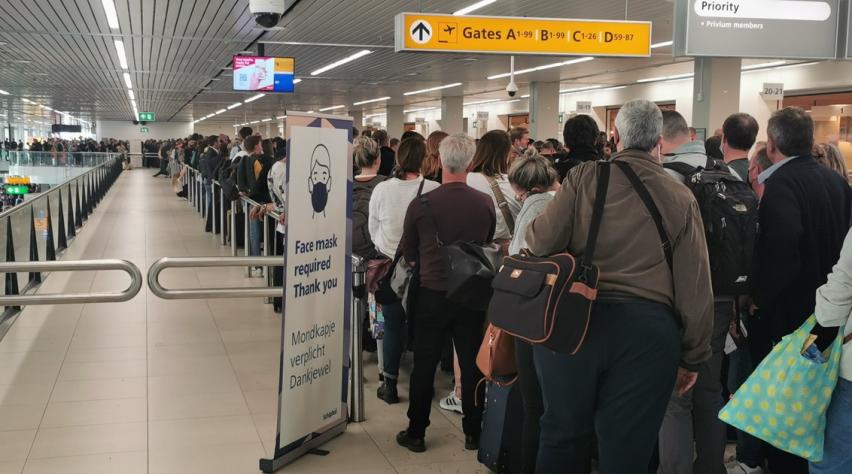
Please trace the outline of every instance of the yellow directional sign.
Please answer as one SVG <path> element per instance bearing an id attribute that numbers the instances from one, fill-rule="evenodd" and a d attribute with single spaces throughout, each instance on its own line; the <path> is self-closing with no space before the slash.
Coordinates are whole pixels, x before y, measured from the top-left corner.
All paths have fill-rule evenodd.
<path id="1" fill-rule="evenodd" d="M 395 19 L 395 51 L 420 51 L 511 54 L 646 57 L 650 56 L 651 32 L 652 22 L 583 20 L 573 19 L 549 19 L 517 17 L 462 16 L 410 13 L 399 13 Z"/>
<path id="2" fill-rule="evenodd" d="M 30 177 L 26 176 L 6 176 L 4 180 L 6 184 L 30 184 Z"/>

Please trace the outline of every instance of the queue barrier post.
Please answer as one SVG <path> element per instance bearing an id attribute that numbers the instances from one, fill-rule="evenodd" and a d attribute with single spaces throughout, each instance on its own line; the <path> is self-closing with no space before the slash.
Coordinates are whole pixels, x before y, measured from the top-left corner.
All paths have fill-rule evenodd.
<path id="1" fill-rule="evenodd" d="M 364 319 L 367 315 L 367 301 L 366 282 L 367 260 L 352 254 L 352 303 L 350 325 L 351 344 L 350 363 L 349 421 L 359 423 L 365 420 L 363 368 L 362 333 Z"/>

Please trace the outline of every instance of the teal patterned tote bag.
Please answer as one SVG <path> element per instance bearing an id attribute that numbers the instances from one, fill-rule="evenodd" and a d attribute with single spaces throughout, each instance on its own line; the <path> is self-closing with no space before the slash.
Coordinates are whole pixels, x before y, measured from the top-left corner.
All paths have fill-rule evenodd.
<path id="1" fill-rule="evenodd" d="M 843 338 L 842 333 L 822 355 L 826 361 L 819 363 L 802 354 L 802 349 L 816 323 L 815 317 L 811 316 L 799 329 L 783 338 L 764 359 L 721 411 L 718 416 L 722 421 L 765 441 L 777 448 L 814 462 L 822 460 L 827 408 L 830 402 L 838 377 Z"/>

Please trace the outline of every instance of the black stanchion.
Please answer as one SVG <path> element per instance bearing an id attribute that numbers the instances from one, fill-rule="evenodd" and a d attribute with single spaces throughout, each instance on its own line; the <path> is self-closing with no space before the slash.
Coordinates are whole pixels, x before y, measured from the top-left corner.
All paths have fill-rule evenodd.
<path id="1" fill-rule="evenodd" d="M 75 184 L 75 192 L 76 196 L 75 205 L 75 226 L 78 228 L 82 227 L 83 221 L 82 212 L 82 208 L 80 200 L 80 184 L 78 179 Z"/>
<path id="2" fill-rule="evenodd" d="M 15 262 L 15 256 L 13 239 L 13 235 L 11 227 L 11 217 L 7 217 L 6 249 L 6 262 Z M 18 284 L 17 273 L 11 272 L 12 273 L 7 272 L 5 275 L 5 295 L 19 295 L 19 288 Z M 13 307 L 11 308 L 19 309 L 19 307 Z"/>
<path id="3" fill-rule="evenodd" d="M 89 212 L 91 215 L 97 204 L 95 196 L 95 192 L 94 185 L 95 187 L 94 177 L 91 173 L 87 178 L 89 183 L 89 205 L 90 207 Z"/>
<path id="4" fill-rule="evenodd" d="M 46 246 L 45 255 L 46 261 L 56 261 L 56 251 L 54 243 L 54 238 L 50 202 L 49 196 L 47 196 L 46 201 L 47 222 L 46 237 Z M 61 210 L 60 215 L 61 217 Z"/>
<path id="5" fill-rule="evenodd" d="M 67 243 L 66 228 L 64 216 L 63 202 L 62 195 L 61 191 L 57 194 L 59 195 L 58 224 L 58 236 L 57 251 L 64 251 L 67 247 Z"/>
<path id="6" fill-rule="evenodd" d="M 68 189 L 68 199 L 67 224 L 67 237 L 76 237 L 75 220 L 73 210 L 73 202 L 71 190 L 71 186 L 69 184 Z"/>
<path id="7" fill-rule="evenodd" d="M 34 262 L 39 261 L 36 233 L 34 211 L 33 207 L 30 205 L 31 214 L 30 225 L 29 261 Z M 41 283 L 42 281 L 40 272 L 29 272 L 29 283 Z"/>

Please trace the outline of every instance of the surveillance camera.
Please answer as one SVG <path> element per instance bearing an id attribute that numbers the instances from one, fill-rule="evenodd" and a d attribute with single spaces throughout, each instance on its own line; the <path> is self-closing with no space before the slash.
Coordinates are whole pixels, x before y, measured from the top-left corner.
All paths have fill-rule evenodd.
<path id="1" fill-rule="evenodd" d="M 280 20 L 285 10 L 285 0 L 249 0 L 250 12 L 254 15 L 256 23 L 265 28 L 272 28 L 276 26 Z"/>
<path id="2" fill-rule="evenodd" d="M 506 90 L 510 98 L 511 97 L 515 97 L 515 96 L 518 91 L 518 87 L 514 81 L 513 80 L 507 85 Z"/>

